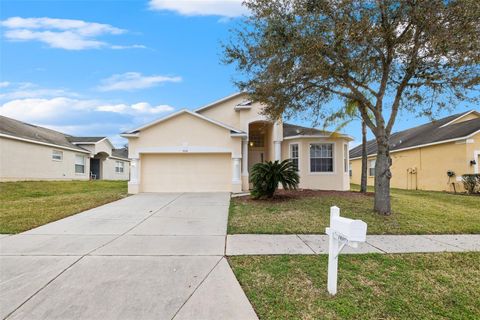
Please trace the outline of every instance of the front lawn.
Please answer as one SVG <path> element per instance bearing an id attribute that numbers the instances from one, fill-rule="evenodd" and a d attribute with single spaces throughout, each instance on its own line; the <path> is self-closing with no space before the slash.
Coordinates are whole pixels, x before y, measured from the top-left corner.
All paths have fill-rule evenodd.
<path id="1" fill-rule="evenodd" d="M 480 253 L 471 253 L 449 253 L 382 255 L 377 254 L 363 255 L 344 255 L 340 256 L 338 292 L 335 298 L 329 295 L 326 288 L 327 276 L 327 255 L 313 256 L 241 256 L 228 258 L 231 266 L 260 319 L 480 319 Z"/>
<path id="2" fill-rule="evenodd" d="M 120 199 L 127 195 L 127 181 L 27 181 L 25 182 L 6 182 L 0 183 L 0 233 L 18 233 L 80 212 L 95 207 Z"/>
<path id="3" fill-rule="evenodd" d="M 228 233 L 232 234 L 239 233 L 309 233 L 319 234 L 324 233 L 329 221 L 329 207 L 335 205 L 340 207 L 342 216 L 364 220 L 368 225 L 368 234 L 447 234 L 480 233 L 480 196 L 455 195 L 443 192 L 419 191 L 392 189 L 392 206 L 393 214 L 389 216 L 381 216 L 373 212 L 373 194 L 364 195 L 357 192 L 304 192 L 300 191 L 289 198 L 285 196 L 273 201 L 265 200 L 252 201 L 247 197 L 232 198 L 230 210 Z"/>

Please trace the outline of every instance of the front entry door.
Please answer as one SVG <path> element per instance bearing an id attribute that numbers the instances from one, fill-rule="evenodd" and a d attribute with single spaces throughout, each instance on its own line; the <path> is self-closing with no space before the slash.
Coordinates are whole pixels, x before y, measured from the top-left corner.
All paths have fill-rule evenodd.
<path id="1" fill-rule="evenodd" d="M 252 167 L 257 163 L 264 163 L 265 161 L 265 154 L 264 150 L 250 150 L 249 153 L 249 172 L 251 172 Z"/>
<path id="2" fill-rule="evenodd" d="M 91 178 L 94 179 L 100 179 L 100 159 L 90 159 L 90 164 Z"/>

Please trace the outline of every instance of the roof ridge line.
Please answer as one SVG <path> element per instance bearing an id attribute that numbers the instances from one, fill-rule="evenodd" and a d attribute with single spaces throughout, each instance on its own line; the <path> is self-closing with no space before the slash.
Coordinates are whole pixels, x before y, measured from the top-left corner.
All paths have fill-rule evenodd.
<path id="1" fill-rule="evenodd" d="M 59 131 L 55 130 L 39 125 L 22 121 L 14 118 L 9 117 L 2 115 L 0 115 L 0 117 L 3 117 L 25 125 L 29 126 L 46 130 L 60 134 L 66 137 L 73 137 L 73 136 Z"/>

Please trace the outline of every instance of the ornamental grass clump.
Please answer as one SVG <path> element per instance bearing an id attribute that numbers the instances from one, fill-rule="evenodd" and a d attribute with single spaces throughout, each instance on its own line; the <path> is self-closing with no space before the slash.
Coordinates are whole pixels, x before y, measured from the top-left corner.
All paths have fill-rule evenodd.
<path id="1" fill-rule="evenodd" d="M 251 180 L 253 187 L 251 194 L 254 199 L 265 198 L 272 198 L 278 188 L 279 184 L 281 184 L 284 190 L 296 190 L 299 183 L 299 176 L 296 167 L 290 159 L 286 159 L 281 162 L 277 161 L 270 161 L 263 163 L 258 163 L 253 166 L 251 174 Z"/>
<path id="2" fill-rule="evenodd" d="M 480 191 L 480 174 L 466 174 L 462 176 L 462 178 L 463 184 L 466 191 L 470 194 L 479 193 Z"/>

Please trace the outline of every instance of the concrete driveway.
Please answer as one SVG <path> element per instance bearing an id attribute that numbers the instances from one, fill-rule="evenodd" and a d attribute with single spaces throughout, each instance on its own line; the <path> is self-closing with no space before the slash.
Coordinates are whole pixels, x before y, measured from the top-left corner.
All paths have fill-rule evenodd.
<path id="1" fill-rule="evenodd" d="M 192 193 L 150 194 L 146 193 L 129 197 L 40 227 L 18 235 L 0 238 L 0 318 L 17 319 L 257 319 L 256 315 L 224 257 L 229 199 L 229 193 Z"/>

